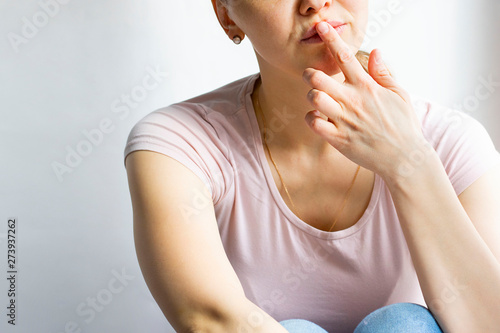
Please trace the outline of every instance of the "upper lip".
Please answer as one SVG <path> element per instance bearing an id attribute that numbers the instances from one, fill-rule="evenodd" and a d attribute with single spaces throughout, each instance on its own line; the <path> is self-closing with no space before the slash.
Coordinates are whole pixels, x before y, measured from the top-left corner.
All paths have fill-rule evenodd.
<path id="1" fill-rule="evenodd" d="M 320 21 L 316 22 L 306 31 L 306 32 L 303 36 L 302 40 L 305 40 L 317 34 L 316 27 L 316 26 Z M 345 24 L 344 22 L 334 21 L 325 21 L 328 23 L 334 28 Z"/>

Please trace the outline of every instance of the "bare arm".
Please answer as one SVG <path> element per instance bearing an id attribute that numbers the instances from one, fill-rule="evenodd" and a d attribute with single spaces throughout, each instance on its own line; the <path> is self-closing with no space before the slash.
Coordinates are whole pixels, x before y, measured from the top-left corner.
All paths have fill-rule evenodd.
<path id="1" fill-rule="evenodd" d="M 426 153 L 426 158 L 423 164 L 417 167 L 411 175 L 386 179 L 404 232 L 427 305 L 445 332 L 492 332 L 498 330 L 500 323 L 500 251 L 500 239 L 500 170 L 497 168 L 484 175 L 461 194 L 458 198 L 435 151 L 422 148 Z"/>
<path id="2" fill-rule="evenodd" d="M 176 160 L 158 153 L 146 151 L 136 151 L 127 156 L 126 165 L 134 215 L 134 237 L 138 260 L 145 280 L 153 296 L 167 319 L 177 332 L 288 332 L 280 324 L 246 298 L 242 287 L 225 253 L 218 230 L 212 201 L 208 194 L 209 203 L 201 207 L 194 204 L 194 196 L 203 193 L 210 193 L 203 182 L 187 168 Z M 186 209 L 192 213 L 186 215 Z"/>
<path id="3" fill-rule="evenodd" d="M 313 131 L 325 138 L 332 146 L 352 161 L 379 174 L 388 186 L 406 239 L 425 300 L 441 326 L 446 332 L 496 332 L 500 326 L 500 249 L 497 245 L 500 241 L 500 177 L 489 174 L 485 180 L 471 186 L 471 192 L 462 197 L 463 204 L 456 194 L 437 153 L 427 141 L 422 130 L 422 123 L 413 107 L 410 94 L 391 76 L 378 50 L 373 50 L 370 54 L 367 73 L 351 51 L 351 47 L 327 24 L 323 24 L 324 32 L 318 23 L 317 30 L 345 77 L 345 81 L 341 83 L 320 70 L 307 67 L 302 76 L 311 89 L 307 96 L 316 112 L 309 112 L 305 119 Z M 398 174 L 399 159 L 416 154 L 415 171 L 405 176 Z M 423 153 L 426 157 L 421 164 L 420 157 Z M 485 200 L 481 196 L 495 196 Z"/>

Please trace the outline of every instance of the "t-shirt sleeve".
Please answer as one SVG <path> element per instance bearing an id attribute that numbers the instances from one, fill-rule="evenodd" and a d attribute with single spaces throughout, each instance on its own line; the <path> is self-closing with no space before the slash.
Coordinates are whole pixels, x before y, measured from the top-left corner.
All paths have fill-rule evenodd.
<path id="1" fill-rule="evenodd" d="M 439 155 L 445 169 L 457 195 L 461 193 L 482 175 L 491 168 L 500 164 L 500 154 L 495 147 L 493 142 L 489 134 L 483 125 L 476 119 L 465 112 L 425 100 L 420 100 L 417 107 L 423 107 L 424 109 L 422 128 L 424 135 L 434 148 Z"/>
<path id="2" fill-rule="evenodd" d="M 145 116 L 132 129 L 128 137 L 124 152 L 124 164 L 128 155 L 133 151 L 144 150 L 157 152 L 173 158 L 185 166 L 201 179 L 211 192 L 213 201 L 215 205 L 225 194 L 232 182 L 232 168 L 227 158 L 226 146 L 221 142 L 213 126 L 208 122 L 203 107 L 195 104 L 189 106 L 176 104 L 157 110 Z"/>

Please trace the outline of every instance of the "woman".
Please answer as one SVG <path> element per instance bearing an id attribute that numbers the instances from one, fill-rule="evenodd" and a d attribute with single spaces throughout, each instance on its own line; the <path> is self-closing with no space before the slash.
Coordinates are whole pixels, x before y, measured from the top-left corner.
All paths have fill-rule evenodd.
<path id="1" fill-rule="evenodd" d="M 124 152 L 134 213 L 134 232 L 138 260 L 149 289 L 171 325 L 179 332 L 463 332 L 493 332 L 499 327 L 500 293 L 500 157 L 483 126 L 469 116 L 410 95 L 393 79 L 376 49 L 369 54 L 359 51 L 368 19 L 368 0 L 333 1 L 305 0 L 211 0 L 224 32 L 238 45 L 246 36 L 252 41 L 261 71 L 195 98 L 152 112 L 139 122 L 131 132 Z"/>

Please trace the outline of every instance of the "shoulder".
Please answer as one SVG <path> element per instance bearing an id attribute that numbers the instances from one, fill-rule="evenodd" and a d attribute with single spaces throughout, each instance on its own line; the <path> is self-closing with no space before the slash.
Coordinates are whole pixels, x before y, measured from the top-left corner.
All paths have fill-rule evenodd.
<path id="1" fill-rule="evenodd" d="M 238 111 L 246 106 L 247 97 L 251 94 L 255 82 L 259 76 L 259 73 L 250 75 L 227 84 L 217 88 L 211 91 L 184 101 L 179 104 L 184 105 L 197 105 L 204 108 L 208 115 L 215 112 L 228 116 Z"/>
<path id="2" fill-rule="evenodd" d="M 420 96 L 410 94 L 415 111 L 420 119 L 424 136 L 437 153 L 457 194 L 459 194 L 479 177 L 494 165 L 500 163 L 500 154 L 496 149 L 489 133 L 481 122 L 463 111 L 434 102 Z"/>
<path id="3" fill-rule="evenodd" d="M 148 114 L 138 121 L 133 130 L 144 125 L 155 123 L 158 124 L 164 124 L 170 121 L 179 121 L 184 125 L 195 123 L 199 124 L 215 122 L 217 118 L 222 119 L 235 113 L 245 107 L 246 102 L 248 95 L 252 92 L 253 84 L 260 74 L 253 74 L 232 82 L 208 92 L 189 99 L 166 106 L 155 110 Z"/>
<path id="4" fill-rule="evenodd" d="M 410 93 L 412 104 L 417 115 L 421 122 L 423 134 L 430 143 L 435 147 L 444 141 L 456 139 L 463 135 L 481 133 L 482 135 L 487 134 L 483 125 L 476 119 L 464 112 L 455 108 L 436 102 L 417 94 Z"/>

